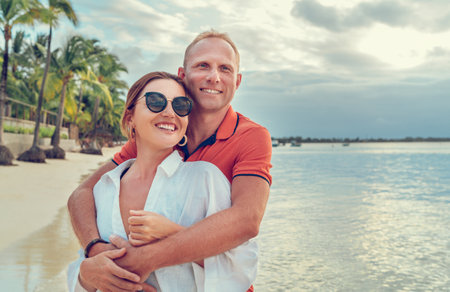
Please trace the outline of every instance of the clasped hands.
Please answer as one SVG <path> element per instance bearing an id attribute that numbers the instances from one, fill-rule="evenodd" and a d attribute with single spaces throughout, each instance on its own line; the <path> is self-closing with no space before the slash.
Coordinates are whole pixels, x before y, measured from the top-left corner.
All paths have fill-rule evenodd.
<path id="1" fill-rule="evenodd" d="M 149 257 L 143 258 L 141 246 L 153 243 L 168 236 L 180 231 L 183 227 L 156 213 L 144 211 L 137 211 L 131 210 L 128 222 L 130 231 L 128 241 L 116 235 L 110 237 L 111 244 L 107 244 L 99 243 L 94 246 L 91 252 L 91 256 L 83 261 L 80 267 L 80 273 L 79 278 L 82 285 L 87 291 L 93 291 L 100 290 L 104 292 L 109 291 L 156 291 L 156 289 L 144 282 L 153 270 L 149 265 Z"/>

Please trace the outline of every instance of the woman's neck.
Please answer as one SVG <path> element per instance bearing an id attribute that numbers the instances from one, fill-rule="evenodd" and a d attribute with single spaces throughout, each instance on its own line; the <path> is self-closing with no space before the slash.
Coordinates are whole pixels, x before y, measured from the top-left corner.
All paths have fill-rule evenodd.
<path id="1" fill-rule="evenodd" d="M 173 148 L 160 149 L 156 149 L 150 145 L 143 144 L 136 141 L 137 149 L 137 155 L 136 160 L 130 169 L 130 171 L 133 170 L 133 176 L 137 175 L 136 179 L 137 178 L 147 181 L 149 180 L 152 181 L 158 167 L 166 157 L 167 157 L 173 152 Z"/>

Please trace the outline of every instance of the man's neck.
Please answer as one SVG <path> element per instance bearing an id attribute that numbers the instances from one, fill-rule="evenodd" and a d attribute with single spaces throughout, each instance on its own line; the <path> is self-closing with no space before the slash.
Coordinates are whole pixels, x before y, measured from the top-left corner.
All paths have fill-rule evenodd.
<path id="1" fill-rule="evenodd" d="M 188 139 L 188 150 L 190 154 L 205 140 L 215 133 L 218 128 L 224 119 L 228 111 L 228 107 L 218 112 L 208 113 L 193 113 L 189 118 L 189 124 L 187 133 Z"/>

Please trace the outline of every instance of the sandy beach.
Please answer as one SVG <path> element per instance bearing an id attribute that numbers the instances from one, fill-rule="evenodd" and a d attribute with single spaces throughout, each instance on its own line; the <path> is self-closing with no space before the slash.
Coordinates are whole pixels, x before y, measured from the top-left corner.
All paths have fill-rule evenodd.
<path id="1" fill-rule="evenodd" d="M 120 147 L 102 148 L 103 156 L 66 152 L 66 160 L 48 160 L 45 164 L 28 163 L 15 160 L 15 166 L 0 166 L 0 233 L 3 235 L 0 240 L 0 250 L 5 249 L 13 243 L 50 224 L 57 215 L 59 210 L 66 206 L 67 200 L 71 193 L 85 177 L 96 169 L 103 163 L 111 159 L 114 154 Z"/>

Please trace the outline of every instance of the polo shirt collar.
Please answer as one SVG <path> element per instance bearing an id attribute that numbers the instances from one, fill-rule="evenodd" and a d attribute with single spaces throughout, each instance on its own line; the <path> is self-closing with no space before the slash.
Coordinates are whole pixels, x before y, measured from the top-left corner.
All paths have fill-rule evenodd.
<path id="1" fill-rule="evenodd" d="M 237 127 L 238 123 L 238 114 L 233 110 L 231 106 L 230 106 L 226 114 L 215 135 L 217 140 L 218 139 L 227 139 L 231 137 L 234 133 Z"/>
<path id="2" fill-rule="evenodd" d="M 188 152 L 187 145 L 181 146 L 180 149 L 184 154 L 184 162 L 199 149 L 203 147 L 208 145 L 212 145 L 219 139 L 225 140 L 231 137 L 235 132 L 237 128 L 239 121 L 239 117 L 237 113 L 233 110 L 231 106 L 230 106 L 224 118 L 215 133 L 205 140 L 191 153 Z"/>

